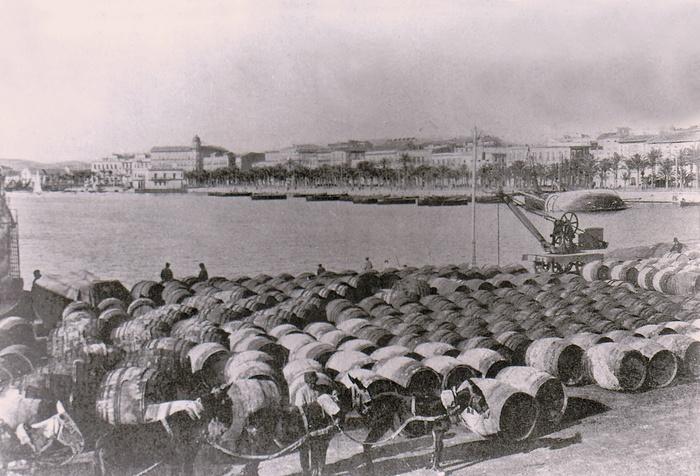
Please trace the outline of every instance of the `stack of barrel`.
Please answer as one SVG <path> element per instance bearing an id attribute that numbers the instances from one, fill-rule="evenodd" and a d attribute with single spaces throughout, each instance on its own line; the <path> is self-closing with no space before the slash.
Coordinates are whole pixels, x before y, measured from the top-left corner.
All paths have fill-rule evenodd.
<path id="1" fill-rule="evenodd" d="M 130 302 L 108 297 L 95 308 L 80 302 L 71 303 L 64 311 L 60 326 L 51 332 L 47 346 L 52 371 L 93 383 L 92 409 L 107 424 L 137 424 L 143 422 L 146 404 L 197 396 L 203 389 L 230 385 L 229 394 L 234 401 L 234 431 L 240 430 L 247 415 L 262 409 L 293 402 L 306 372 L 315 372 L 321 386 L 351 385 L 350 375 L 362 381 L 372 394 L 392 392 L 438 398 L 442 390 L 461 387 L 468 378 L 483 392 L 491 411 L 484 418 L 464 418 L 468 427 L 484 436 L 498 435 L 515 440 L 527 438 L 538 425 L 555 425 L 564 415 L 567 403 L 565 386 L 592 384 L 615 391 L 637 391 L 671 384 L 677 376 L 700 376 L 700 299 L 664 293 L 649 289 L 609 280 L 616 266 L 587 265 L 582 277 L 571 274 L 531 274 L 519 266 L 474 268 L 467 265 L 394 269 L 365 273 L 352 272 L 267 276 L 174 280 L 164 283 L 141 281 L 132 288 Z M 14 330 L 0 335 L 0 378 L 16 379 L 19 372 L 8 368 L 2 349 L 33 341 L 25 321 L 0 320 L 0 327 Z M 38 373 L 32 356 L 11 365 L 28 367 L 19 373 Z"/>

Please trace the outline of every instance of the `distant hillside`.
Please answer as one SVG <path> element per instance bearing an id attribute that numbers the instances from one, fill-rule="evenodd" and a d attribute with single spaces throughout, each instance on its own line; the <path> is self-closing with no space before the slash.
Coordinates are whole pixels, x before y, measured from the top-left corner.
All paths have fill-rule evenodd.
<path id="1" fill-rule="evenodd" d="M 62 169 L 67 167 L 71 170 L 85 170 L 90 168 L 90 163 L 79 161 L 67 161 L 50 163 L 33 161 L 22 159 L 10 159 L 0 158 L 0 166 L 8 167 L 16 171 L 20 171 L 25 168 L 34 169 Z"/>

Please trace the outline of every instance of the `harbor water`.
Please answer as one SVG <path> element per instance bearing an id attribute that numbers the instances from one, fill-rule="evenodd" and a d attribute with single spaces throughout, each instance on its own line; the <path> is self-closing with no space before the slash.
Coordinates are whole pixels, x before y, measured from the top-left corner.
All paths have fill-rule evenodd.
<path id="1" fill-rule="evenodd" d="M 17 210 L 19 217 L 21 266 L 26 288 L 30 286 L 34 268 L 46 273 L 64 274 L 70 271 L 88 270 L 103 278 L 119 279 L 129 286 L 142 279 L 158 279 L 160 270 L 166 261 L 170 262 L 177 277 L 197 274 L 199 261 L 206 263 L 210 276 L 225 276 L 311 272 L 321 263 L 329 270 L 361 269 L 365 257 L 370 257 L 376 268 L 471 262 L 471 206 L 421 207 L 413 205 L 359 205 L 348 202 L 308 202 L 301 198 L 275 201 L 252 201 L 247 197 L 214 197 L 203 194 L 145 195 L 125 193 L 56 193 L 10 193 L 11 207 Z M 682 240 L 700 237 L 700 207 L 680 208 L 670 204 L 638 204 L 624 211 L 578 215 L 582 227 L 603 227 L 610 249 L 669 241 L 675 236 Z M 520 262 L 523 254 L 541 252 L 539 244 L 504 205 L 478 204 L 477 209 L 477 263 L 502 264 Z M 541 218 L 528 215 L 547 239 L 553 226 Z"/>

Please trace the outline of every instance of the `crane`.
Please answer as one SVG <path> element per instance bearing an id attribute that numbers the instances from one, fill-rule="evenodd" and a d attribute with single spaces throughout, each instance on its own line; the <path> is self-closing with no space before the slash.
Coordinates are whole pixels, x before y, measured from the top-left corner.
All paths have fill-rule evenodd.
<path id="1" fill-rule="evenodd" d="M 516 192 L 512 194 L 506 194 L 501 191 L 498 196 L 525 227 L 539 242 L 544 252 L 543 254 L 529 254 L 523 255 L 523 260 L 532 260 L 536 271 L 552 271 L 556 273 L 562 273 L 574 270 L 579 273 L 582 266 L 591 261 L 603 259 L 603 254 L 595 251 L 607 248 L 608 243 L 603 240 L 603 228 L 591 228 L 581 229 L 577 215 L 572 212 L 566 212 L 561 217 L 557 218 L 545 212 L 528 206 L 526 202 L 538 198 L 522 192 Z M 523 211 L 525 210 L 542 217 L 553 224 L 553 230 L 548 241 Z"/>

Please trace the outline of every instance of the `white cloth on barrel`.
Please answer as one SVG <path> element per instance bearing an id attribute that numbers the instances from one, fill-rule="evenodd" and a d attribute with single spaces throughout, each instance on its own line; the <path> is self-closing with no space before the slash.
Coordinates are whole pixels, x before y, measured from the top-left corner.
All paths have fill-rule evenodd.
<path id="1" fill-rule="evenodd" d="M 202 403 L 198 400 L 178 400 L 168 402 L 148 405 L 144 413 L 144 422 L 149 423 L 151 422 L 164 421 L 170 416 L 180 412 L 186 412 L 191 419 L 199 419 L 204 409 Z"/>

